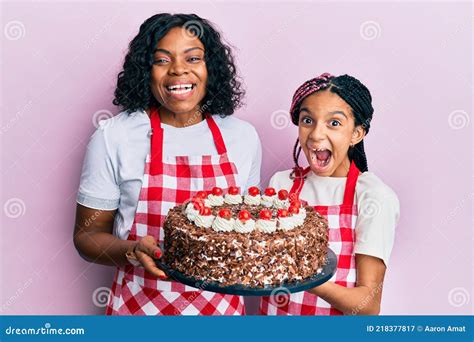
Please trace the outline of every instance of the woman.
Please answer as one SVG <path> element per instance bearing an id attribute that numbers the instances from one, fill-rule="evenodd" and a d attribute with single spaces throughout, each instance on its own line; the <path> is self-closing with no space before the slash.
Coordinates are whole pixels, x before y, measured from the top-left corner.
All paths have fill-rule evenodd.
<path id="1" fill-rule="evenodd" d="M 330 281 L 309 291 L 292 294 L 285 300 L 274 301 L 270 298 L 262 297 L 261 312 L 268 315 L 330 315 L 353 314 L 379 314 L 383 281 L 393 244 L 395 228 L 399 217 L 399 202 L 395 193 L 373 173 L 369 172 L 364 147 L 364 137 L 368 133 L 373 114 L 372 99 L 369 90 L 357 79 L 348 75 L 335 76 L 323 74 L 304 83 L 295 93 L 290 111 L 292 122 L 298 126 L 299 136 L 293 151 L 295 169 L 275 173 L 270 182 L 270 186 L 288 189 L 293 196 L 298 196 L 327 218 L 329 227 L 329 247 L 336 253 L 338 260 L 336 273 Z M 298 166 L 298 157 L 302 150 L 309 165 L 305 170 Z"/>
<path id="2" fill-rule="evenodd" d="M 231 116 L 241 102 L 243 91 L 237 77 L 230 48 L 222 43 L 220 35 L 209 22 L 195 15 L 158 14 L 146 20 L 141 26 L 138 35 L 131 41 L 122 70 L 119 74 L 114 104 L 123 107 L 123 112 L 101 124 L 89 143 L 84 163 L 77 200 L 77 212 L 74 240 L 77 250 L 88 261 L 117 267 L 111 296 L 106 313 L 116 315 L 177 315 L 181 314 L 204 315 L 236 315 L 244 313 L 243 298 L 236 296 L 219 294 L 203 291 L 166 279 L 164 272 L 156 267 L 154 260 L 160 258 L 162 253 L 158 245 L 163 239 L 163 223 L 169 209 L 188 200 L 200 190 L 209 190 L 216 185 L 226 190 L 232 185 L 243 189 L 260 183 L 261 147 L 257 133 L 251 125 Z"/>

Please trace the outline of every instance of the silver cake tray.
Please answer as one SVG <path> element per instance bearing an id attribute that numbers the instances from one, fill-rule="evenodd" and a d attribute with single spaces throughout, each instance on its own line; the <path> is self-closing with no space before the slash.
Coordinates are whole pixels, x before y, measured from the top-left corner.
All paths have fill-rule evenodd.
<path id="1" fill-rule="evenodd" d="M 285 282 L 277 286 L 253 287 L 239 284 L 235 285 L 225 286 L 217 282 L 199 280 L 172 269 L 159 260 L 156 261 L 157 266 L 161 269 L 171 278 L 186 285 L 202 290 L 219 293 L 246 296 L 276 296 L 304 291 L 313 288 L 322 284 L 329 280 L 335 274 L 337 267 L 337 256 L 329 247 L 325 264 L 320 272 L 312 276 L 301 281 Z"/>

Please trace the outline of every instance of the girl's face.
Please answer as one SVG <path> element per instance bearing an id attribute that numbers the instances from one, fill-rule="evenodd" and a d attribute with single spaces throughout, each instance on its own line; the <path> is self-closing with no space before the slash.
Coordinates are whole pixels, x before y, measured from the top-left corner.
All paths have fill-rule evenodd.
<path id="1" fill-rule="evenodd" d="M 320 176 L 346 177 L 350 164 L 348 156 L 348 150 L 351 145 L 355 145 L 363 139 L 365 132 L 362 126 L 355 127 L 355 122 L 351 107 L 341 98 L 336 94 L 326 90 L 317 92 L 305 98 L 300 106 L 299 121 L 299 137 L 300 143 L 312 171 Z"/>
<path id="2" fill-rule="evenodd" d="M 158 102 L 171 112 L 175 114 L 188 114 L 199 109 L 199 106 L 206 94 L 206 90 L 208 74 L 204 58 L 205 51 L 204 46 L 198 38 L 191 37 L 189 33 L 183 31 L 184 29 L 180 27 L 175 27 L 168 32 L 158 43 L 154 55 L 154 62 L 151 73 L 151 85 L 153 93 Z"/>

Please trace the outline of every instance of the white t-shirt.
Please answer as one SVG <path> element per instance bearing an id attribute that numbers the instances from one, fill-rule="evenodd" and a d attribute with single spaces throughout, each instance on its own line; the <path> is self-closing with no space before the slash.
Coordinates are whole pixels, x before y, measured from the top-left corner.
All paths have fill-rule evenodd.
<path id="1" fill-rule="evenodd" d="M 398 198 L 394 191 L 371 172 L 363 172 L 358 178 L 354 202 L 358 207 L 358 215 L 355 229 L 356 239 L 354 253 L 370 255 L 382 259 L 387 266 L 394 242 L 395 228 L 398 222 L 400 209 Z M 342 205 L 345 187 L 346 177 L 321 177 L 310 171 L 300 194 L 300 198 L 307 201 L 309 205 Z M 279 189 L 291 189 L 293 182 L 289 177 L 291 170 L 278 172 L 271 178 L 269 186 Z"/>
<path id="2" fill-rule="evenodd" d="M 145 159 L 150 149 L 150 120 L 145 111 L 138 111 L 130 114 L 123 112 L 110 119 L 101 121 L 99 126 L 89 141 L 83 165 L 77 201 L 84 206 L 96 209 L 109 210 L 118 209 L 115 217 L 114 228 L 114 234 L 122 239 L 127 239 L 134 219 L 144 172 Z M 226 145 L 229 158 L 237 167 L 236 183 L 243 191 L 251 186 L 259 186 L 260 182 L 261 154 L 261 145 L 259 137 L 254 127 L 250 124 L 231 115 L 224 118 L 215 115 L 213 118 L 220 129 L 224 141 Z M 218 155 L 207 121 L 203 120 L 195 125 L 179 128 L 165 124 L 161 124 L 164 131 L 164 145 L 163 152 L 164 156 L 200 155 Z"/>

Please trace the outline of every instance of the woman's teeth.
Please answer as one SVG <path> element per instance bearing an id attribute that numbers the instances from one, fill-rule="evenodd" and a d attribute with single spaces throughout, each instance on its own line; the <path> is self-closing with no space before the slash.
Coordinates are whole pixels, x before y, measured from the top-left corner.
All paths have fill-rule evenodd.
<path id="1" fill-rule="evenodd" d="M 180 85 L 176 85 L 168 86 L 166 87 L 168 91 L 174 94 L 183 94 L 189 92 L 193 89 L 194 85 L 192 84 L 178 84 Z"/>

